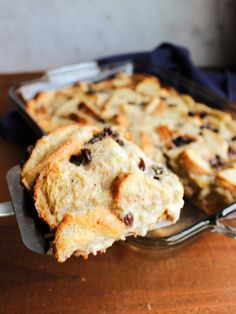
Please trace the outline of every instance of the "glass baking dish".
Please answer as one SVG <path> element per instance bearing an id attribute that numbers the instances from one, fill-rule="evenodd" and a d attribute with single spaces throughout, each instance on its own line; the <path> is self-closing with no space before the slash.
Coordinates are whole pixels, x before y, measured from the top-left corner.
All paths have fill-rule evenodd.
<path id="1" fill-rule="evenodd" d="M 203 87 L 181 76 L 177 73 L 158 68 L 147 63 L 133 60 L 123 60 L 122 62 L 110 63 L 100 65 L 96 62 L 81 63 L 77 65 L 62 68 L 47 72 L 40 78 L 35 80 L 23 83 L 17 86 L 12 87 L 9 91 L 10 98 L 16 106 L 19 112 L 32 129 L 39 137 L 45 134 L 35 121 L 30 117 L 25 109 L 25 102 L 35 96 L 38 92 L 53 89 L 58 89 L 79 80 L 90 81 L 100 81 L 112 76 L 121 71 L 130 73 L 137 72 L 143 72 L 152 74 L 157 76 L 163 85 L 174 87 L 179 92 L 191 95 L 196 100 L 202 102 L 209 106 L 230 112 L 234 116 L 236 116 L 233 104 L 228 100 L 214 94 Z M 216 214 L 210 216 L 194 206 L 186 201 L 179 220 L 176 224 L 158 229 L 148 233 L 147 237 L 129 237 L 126 243 L 134 247 L 151 250 L 157 252 L 172 248 L 178 247 L 192 239 L 204 231 L 209 231 L 218 232 L 236 239 L 236 229 L 234 225 L 236 216 L 236 202 L 222 209 L 220 208 Z M 40 236 L 40 243 L 43 243 L 43 239 L 45 231 L 45 227 L 40 230 L 40 225 L 38 222 L 34 227 L 36 231 L 33 236 Z M 47 247 L 46 238 L 41 253 Z M 32 216 L 32 223 L 35 224 L 35 217 Z M 20 217 L 24 220 L 24 214 Z M 21 206 L 22 210 L 25 207 Z"/>

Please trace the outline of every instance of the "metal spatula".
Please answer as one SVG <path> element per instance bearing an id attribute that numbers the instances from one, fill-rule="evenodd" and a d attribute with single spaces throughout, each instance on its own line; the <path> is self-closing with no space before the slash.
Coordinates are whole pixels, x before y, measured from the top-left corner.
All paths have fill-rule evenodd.
<path id="1" fill-rule="evenodd" d="M 20 231 L 23 243 L 28 249 L 36 253 L 45 254 L 48 248 L 48 241 L 44 235 L 49 231 L 47 227 L 38 217 L 31 198 L 29 194 L 23 188 L 20 183 L 20 166 L 18 165 L 9 170 L 7 174 L 7 181 L 10 194 L 11 198 L 12 206 L 14 210 Z M 6 207 L 12 211 L 12 209 L 8 202 Z"/>

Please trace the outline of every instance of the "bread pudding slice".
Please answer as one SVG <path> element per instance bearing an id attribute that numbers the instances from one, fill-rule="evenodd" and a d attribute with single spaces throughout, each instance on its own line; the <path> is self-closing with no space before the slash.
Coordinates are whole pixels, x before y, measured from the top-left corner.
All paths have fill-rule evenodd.
<path id="1" fill-rule="evenodd" d="M 23 168 L 22 175 L 22 182 L 33 191 L 35 206 L 39 216 L 46 222 L 54 234 L 54 254 L 59 262 L 63 262 L 73 254 L 86 257 L 91 253 L 95 255 L 99 252 L 103 252 L 117 240 L 125 240 L 126 236 L 135 235 L 145 236 L 148 231 L 156 228 L 157 224 L 164 220 L 174 224 L 178 219 L 183 203 L 183 188 L 177 176 L 161 165 L 153 162 L 140 148 L 110 127 L 105 127 L 102 131 L 91 126 L 75 127 L 68 126 L 57 130 L 39 140 L 32 152 L 31 156 Z"/>

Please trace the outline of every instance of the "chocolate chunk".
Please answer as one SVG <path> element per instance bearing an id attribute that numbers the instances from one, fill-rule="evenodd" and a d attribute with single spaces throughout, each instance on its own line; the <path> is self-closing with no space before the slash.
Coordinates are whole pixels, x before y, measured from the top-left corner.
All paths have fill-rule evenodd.
<path id="1" fill-rule="evenodd" d="M 202 120 L 204 118 L 209 114 L 207 112 L 203 111 L 202 110 L 199 114 L 199 116 Z"/>
<path id="2" fill-rule="evenodd" d="M 141 157 L 138 165 L 138 167 L 143 171 L 144 171 L 146 167 L 145 168 L 145 163 L 143 159 Z"/>
<path id="3" fill-rule="evenodd" d="M 171 141 L 175 144 L 176 147 L 180 147 L 191 143 L 195 141 L 196 140 L 188 137 L 181 136 L 179 136 L 175 138 Z"/>
<path id="4" fill-rule="evenodd" d="M 107 137 L 110 137 L 116 141 L 120 146 L 124 146 L 124 142 L 118 138 L 119 136 L 118 132 L 114 131 L 111 127 L 105 127 L 100 133 L 96 135 L 86 143 L 89 144 L 93 144 L 97 142 L 102 140 Z"/>
<path id="5" fill-rule="evenodd" d="M 236 136 L 235 136 L 231 138 L 231 141 L 235 141 L 236 140 Z"/>
<path id="6" fill-rule="evenodd" d="M 117 138 L 119 136 L 118 132 L 114 131 L 111 127 L 105 127 L 103 131 L 105 135 L 106 133 L 108 136 L 112 136 L 113 138 Z"/>
<path id="7" fill-rule="evenodd" d="M 188 114 L 188 116 L 193 117 L 197 115 L 198 116 L 202 119 L 206 117 L 208 114 L 208 113 L 204 111 L 198 112 L 189 111 Z"/>
<path id="8" fill-rule="evenodd" d="M 193 111 L 189 111 L 188 114 L 188 116 L 193 117 L 195 116 L 195 113 Z"/>
<path id="9" fill-rule="evenodd" d="M 125 217 L 124 215 L 123 223 L 124 221 L 125 225 L 131 227 L 133 223 L 134 219 L 133 214 L 129 212 Z"/>
<path id="10" fill-rule="evenodd" d="M 78 109 L 79 109 L 82 110 L 80 109 L 87 110 L 87 107 L 85 103 L 84 102 L 80 102 L 78 105 Z"/>
<path id="11" fill-rule="evenodd" d="M 80 166 L 82 162 L 82 157 L 79 153 L 78 155 L 73 155 L 71 156 L 69 161 L 77 166 Z"/>
<path id="12" fill-rule="evenodd" d="M 80 118 L 74 113 L 72 113 L 68 115 L 68 119 L 73 120 L 71 121 L 79 122 L 80 120 Z"/>
<path id="13" fill-rule="evenodd" d="M 223 166 L 223 161 L 222 161 L 220 156 L 218 155 L 214 155 L 216 156 L 209 161 L 212 167 L 216 168 L 217 169 Z"/>
<path id="14" fill-rule="evenodd" d="M 122 148 L 124 146 L 124 142 L 120 139 L 118 139 L 120 138 L 116 139 L 116 141 Z"/>
<path id="15" fill-rule="evenodd" d="M 80 154 L 74 155 L 72 155 L 69 161 L 77 166 L 83 165 L 84 166 L 88 164 L 92 159 L 91 151 L 89 149 L 85 148 L 83 149 L 82 149 Z"/>
<path id="16" fill-rule="evenodd" d="M 104 137 L 102 133 L 100 133 L 96 135 L 87 142 L 87 144 L 93 144 L 103 139 Z"/>

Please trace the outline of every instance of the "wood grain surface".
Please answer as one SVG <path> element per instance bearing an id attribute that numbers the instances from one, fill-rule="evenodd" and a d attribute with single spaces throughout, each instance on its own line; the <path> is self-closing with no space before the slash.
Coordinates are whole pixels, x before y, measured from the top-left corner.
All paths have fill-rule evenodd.
<path id="1" fill-rule="evenodd" d="M 115 313 L 119 314 L 128 313 L 132 314 L 147 313 L 214 313 L 225 314 L 236 313 L 236 241 L 219 235 L 206 233 L 194 242 L 167 256 L 148 255 L 140 251 L 136 252 L 124 244 L 118 243 L 108 250 L 106 254 L 91 257 L 85 261 L 80 258 L 72 258 L 63 264 L 59 264 L 51 257 L 37 255 L 27 250 L 22 243 L 15 217 L 0 218 L 0 313 L 41 313 Z M 23 156 L 24 148 L 5 142 L 0 136 L 0 202 L 7 201 L 9 197 L 5 179 L 5 175 L 8 169 L 19 162 Z M 7 90 L 10 85 L 23 80 L 37 76 L 37 73 L 25 75 L 0 75 L 0 116 L 10 109 L 10 105 L 7 99 Z"/>

